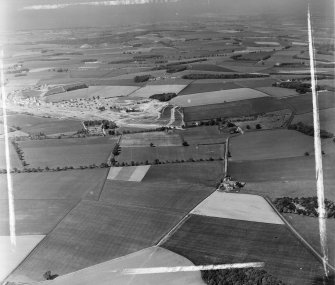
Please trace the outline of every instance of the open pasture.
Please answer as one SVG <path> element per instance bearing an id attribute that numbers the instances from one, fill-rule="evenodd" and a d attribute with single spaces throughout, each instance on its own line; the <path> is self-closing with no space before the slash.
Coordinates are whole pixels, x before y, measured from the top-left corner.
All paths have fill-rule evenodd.
<path id="1" fill-rule="evenodd" d="M 141 182 L 144 177 L 151 166 L 147 165 L 146 166 L 142 166 L 122 167 L 111 167 L 109 173 L 107 177 L 108 180 L 115 180 L 126 181 Z"/>
<path id="2" fill-rule="evenodd" d="M 154 146 L 180 146 L 182 145 L 182 141 L 179 135 L 174 133 L 160 132 L 150 132 L 146 133 L 142 133 L 128 134 L 122 136 L 121 145 L 121 147 L 149 147 L 152 142 Z"/>
<path id="3" fill-rule="evenodd" d="M 319 222 L 318 218 L 299 215 L 295 214 L 287 213 L 283 213 L 283 215 L 292 226 L 301 234 L 304 239 L 312 245 L 312 247 L 318 251 L 321 256 L 322 252 L 320 240 L 319 226 Z M 330 264 L 335 265 L 335 241 L 334 237 L 335 229 L 335 219 L 326 219 L 326 229 L 328 253 L 328 260 Z"/>
<path id="4" fill-rule="evenodd" d="M 306 94 L 298 96 L 290 97 L 281 99 L 281 101 L 287 104 L 293 108 L 298 115 L 301 114 L 312 112 L 313 108 L 312 103 L 312 96 L 310 93 L 306 93 Z M 327 91 L 325 92 L 319 92 L 318 94 L 319 110 L 331 108 L 335 108 L 335 97 L 334 92 L 331 92 Z"/>
<path id="5" fill-rule="evenodd" d="M 202 145 L 196 146 L 192 145 L 188 146 L 155 147 L 143 147 L 139 148 L 135 147 L 131 147 L 123 148 L 120 155 L 116 158 L 119 163 L 131 163 L 132 161 L 135 163 L 145 163 L 147 160 L 149 164 L 155 164 L 158 159 L 160 162 L 173 161 L 187 161 L 192 159 L 196 160 L 213 158 L 214 159 L 218 159 L 224 157 L 224 144 L 217 144 L 213 145 Z"/>
<path id="6" fill-rule="evenodd" d="M 43 168 L 47 166 L 50 168 L 70 166 L 76 167 L 83 166 L 87 166 L 93 164 L 99 165 L 106 162 L 108 157 L 114 146 L 116 139 L 107 137 L 105 138 L 73 139 L 51 139 L 36 141 L 21 141 L 19 144 L 23 151 L 25 160 L 29 165 L 30 168 L 35 167 L 39 167 Z"/>
<path id="7" fill-rule="evenodd" d="M 192 214 L 204 216 L 223 218 L 238 220 L 257 222 L 276 224 L 283 224 L 283 222 L 264 198 L 260 196 L 256 195 L 245 194 L 225 193 L 216 191 L 208 197 L 197 206 L 192 212 Z"/>
<path id="8" fill-rule="evenodd" d="M 274 130 L 248 132 L 243 135 L 231 138 L 229 148 L 231 155 L 231 159 L 235 161 L 242 160 L 256 160 L 280 158 L 290 157 L 303 156 L 305 152 L 313 150 L 313 137 L 308 136 L 299 132 L 293 130 L 280 129 Z"/>
<path id="9" fill-rule="evenodd" d="M 169 183 L 167 180 L 160 180 L 158 176 L 157 180 L 142 181 L 142 183 L 127 182 L 123 181 L 107 180 L 100 198 L 100 201 L 111 204 L 116 205 L 140 207 L 157 209 L 158 210 L 170 211 L 174 213 L 181 213 L 186 214 L 194 208 L 199 203 L 215 190 L 211 187 L 207 187 L 203 185 L 192 183 L 186 183 L 186 181 Z"/>
<path id="10" fill-rule="evenodd" d="M 265 262 L 265 270 L 285 282 L 301 285 L 312 284 L 312 279 L 323 276 L 324 272 L 321 264 L 300 242 L 289 230 L 285 225 L 262 223 L 193 215 L 163 244 L 163 247 L 184 256 L 196 264 L 218 264 L 248 262 Z"/>
<path id="11" fill-rule="evenodd" d="M 89 88 L 85 88 L 67 92 L 51 95 L 44 98 L 45 102 L 54 102 L 65 101 L 73 99 L 86 99 L 95 97 L 106 98 L 126 96 L 138 89 L 140 87 L 132 86 L 89 86 Z"/>
<path id="12" fill-rule="evenodd" d="M 108 205 L 99 202 L 87 201 L 82 201 L 78 206 L 74 208 L 38 246 L 35 250 L 14 272 L 8 279 L 27 278 L 38 281 L 43 280 L 43 274 L 48 270 L 52 269 L 52 272 L 62 275 L 75 271 L 131 253 L 155 244 L 182 218 L 182 214 L 148 208 L 124 206 Z"/>
<path id="13" fill-rule="evenodd" d="M 39 284 L 58 284 L 87 285 L 96 283 L 99 279 L 99 285 L 112 285 L 135 284 L 142 284 L 153 285 L 158 284 L 167 285 L 171 284 L 180 285 L 188 284 L 197 285 L 203 285 L 200 271 L 186 272 L 176 272 L 152 274 L 143 274 L 129 275 L 120 273 L 120 271 L 129 268 L 141 268 L 164 267 L 187 266 L 191 266 L 195 265 L 184 257 L 166 249 L 158 247 L 150 247 L 122 257 L 108 261 L 59 277 L 53 281 L 47 281 Z"/>
<path id="14" fill-rule="evenodd" d="M 9 140 L 9 151 L 10 165 L 10 169 L 17 168 L 22 168 L 22 164 L 11 142 Z M 5 143 L 4 139 L 1 139 L 0 142 L 0 169 L 6 169 L 6 160 Z"/>
<path id="15" fill-rule="evenodd" d="M 67 119 L 61 119 L 40 117 L 31 115 L 21 114 L 13 114 L 7 116 L 8 125 L 14 127 L 20 127 L 22 131 L 28 133 L 37 134 L 41 132 L 47 135 L 54 134 L 70 132 L 76 132 L 82 129 L 81 122 L 77 120 Z"/>
<path id="16" fill-rule="evenodd" d="M 179 96 L 200 93 L 201 93 L 224 90 L 235 89 L 240 88 L 240 86 L 232 82 L 222 83 L 223 82 L 205 83 L 201 83 L 201 81 L 196 81 L 190 84 L 178 94 Z"/>
<path id="17" fill-rule="evenodd" d="M 294 96 L 299 96 L 300 94 L 295 91 L 297 90 L 293 89 L 284 88 L 276 87 L 260 87 L 256 89 L 272 97 L 280 99 L 282 98 Z"/>
<path id="18" fill-rule="evenodd" d="M 0 259 L 0 281 L 2 282 L 24 259 L 33 249 L 44 237 L 43 235 L 28 235 L 24 236 L 15 236 L 16 242 L 15 246 L 12 245 L 10 236 L 0 236 L 0 250 L 1 254 Z"/>
<path id="19" fill-rule="evenodd" d="M 182 184 L 186 183 L 193 184 L 198 184 L 208 186 L 215 187 L 217 183 L 223 175 L 224 163 L 223 161 L 204 161 L 202 162 L 191 162 L 175 164 L 156 165 L 152 165 L 151 167 L 142 181 L 144 183 L 148 182 L 149 183 L 159 182 L 166 183 L 178 183 Z"/>
<path id="20" fill-rule="evenodd" d="M 139 97 L 148 98 L 153 95 L 157 94 L 170 93 L 175 93 L 177 94 L 187 86 L 185 85 L 169 84 L 171 85 L 147 85 L 137 90 L 130 95 L 132 97 Z"/>
<path id="21" fill-rule="evenodd" d="M 210 92 L 198 93 L 176 97 L 171 100 L 171 103 L 177 105 L 181 107 L 190 107 L 206 105 L 211 104 L 218 104 L 222 103 L 229 102 L 244 100 L 255 98 L 265 97 L 269 95 L 262 92 L 248 88 L 237 88 L 239 89 L 234 89 L 215 91 Z"/>
<path id="22" fill-rule="evenodd" d="M 335 108 L 331 108 L 327 109 L 319 110 L 320 125 L 321 129 L 331 132 L 335 134 Z M 298 115 L 295 115 L 293 121 L 292 119 L 292 124 L 296 124 L 297 123 L 302 122 L 305 124 L 313 126 L 313 113 L 311 112 L 309 113 L 302 114 Z"/>
<path id="23" fill-rule="evenodd" d="M 199 121 L 204 120 L 208 120 L 217 118 L 221 118 L 236 117 L 254 115 L 262 113 L 271 112 L 280 110 L 287 109 L 287 105 L 283 102 L 274 98 L 268 97 L 262 97 L 253 99 L 237 101 L 233 102 L 207 105 L 191 107 L 184 108 L 184 118 L 185 122 Z"/>

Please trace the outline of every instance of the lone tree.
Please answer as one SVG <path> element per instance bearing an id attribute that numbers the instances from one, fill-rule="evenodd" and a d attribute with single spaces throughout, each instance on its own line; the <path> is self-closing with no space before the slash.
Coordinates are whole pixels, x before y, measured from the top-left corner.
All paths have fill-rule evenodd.
<path id="1" fill-rule="evenodd" d="M 43 277 L 47 280 L 52 280 L 59 276 L 58 274 L 51 274 L 51 273 L 50 269 L 49 271 L 46 271 L 43 275 Z"/>
<path id="2" fill-rule="evenodd" d="M 183 141 L 182 145 L 185 146 L 189 146 L 188 142 L 187 141 Z"/>

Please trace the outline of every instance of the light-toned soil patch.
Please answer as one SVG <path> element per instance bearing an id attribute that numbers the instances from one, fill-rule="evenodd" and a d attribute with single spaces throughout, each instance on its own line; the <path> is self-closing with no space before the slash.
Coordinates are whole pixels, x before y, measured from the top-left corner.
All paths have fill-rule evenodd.
<path id="1" fill-rule="evenodd" d="M 267 97 L 268 95 L 259 91 L 247 88 L 240 88 L 236 89 L 224 90 L 209 92 L 199 93 L 172 98 L 171 103 L 183 107 L 188 107 L 205 105 L 210 104 L 216 104 L 236 101 L 250 99 L 254 98 Z"/>
<path id="2" fill-rule="evenodd" d="M 182 141 L 178 134 L 162 132 L 149 132 L 145 133 L 127 134 L 122 136 L 121 145 L 121 147 L 146 147 L 150 146 L 151 142 L 155 146 L 180 146 L 182 145 Z"/>
<path id="3" fill-rule="evenodd" d="M 254 43 L 261 45 L 265 45 L 276 46 L 281 45 L 277 42 L 263 41 L 257 41 Z"/>
<path id="4" fill-rule="evenodd" d="M 157 94 L 170 93 L 175 93 L 177 94 L 187 86 L 188 85 L 182 85 L 172 84 L 170 85 L 148 85 L 139 89 L 131 94 L 131 97 L 141 97 L 148 98 L 153 95 Z"/>
<path id="5" fill-rule="evenodd" d="M 18 155 L 15 150 L 11 142 L 9 140 L 9 153 L 10 165 L 10 169 L 17 168 L 21 168 L 22 166 L 22 164 L 19 159 Z M 6 159 L 5 146 L 5 142 L 3 138 L 1 141 L 0 139 L 0 169 L 5 169 L 6 167 Z"/>
<path id="6" fill-rule="evenodd" d="M 144 177 L 148 171 L 150 167 L 150 165 L 144 165 L 146 166 L 142 166 L 122 167 L 111 167 L 107 179 L 112 180 L 130 181 L 137 182 L 141 182 Z"/>
<path id="7" fill-rule="evenodd" d="M 92 98 L 94 97 L 107 98 L 123 96 L 126 96 L 138 89 L 138 87 L 134 86 L 90 86 L 89 88 L 85 88 L 76 90 L 48 96 L 44 98 L 46 102 L 56 102 L 66 100 L 76 99 L 83 98 Z"/>
<path id="8" fill-rule="evenodd" d="M 122 270 L 137 268 L 173 267 L 180 266 L 193 266 L 194 264 L 184 257 L 166 249 L 158 247 L 150 247 L 140 251 L 115 259 L 75 272 L 57 278 L 53 281 L 45 281 L 38 284 L 63 284 L 82 285 L 94 284 L 98 281 L 99 285 L 147 284 L 148 285 L 154 285 L 159 284 L 166 285 L 170 284 L 181 285 L 187 284 L 198 285 L 204 284 L 201 278 L 200 271 L 176 273 L 140 274 L 130 275 L 122 274 Z"/>
<path id="9" fill-rule="evenodd" d="M 8 274 L 10 274 L 22 261 L 31 251 L 44 237 L 44 235 L 29 235 L 25 236 L 15 236 L 16 244 L 14 247 L 12 244 L 9 236 L 0 236 L 0 253 L 1 251 L 0 260 L 0 281 L 4 280 Z"/>
<path id="10" fill-rule="evenodd" d="M 231 160 L 256 160 L 291 157 L 304 156 L 304 153 L 313 149 L 313 137 L 305 135 L 296 131 L 281 129 L 278 130 L 249 132 L 237 137 L 235 137 L 230 140 L 230 152 L 232 156 Z"/>
<path id="11" fill-rule="evenodd" d="M 247 194 L 242 194 L 224 193 L 216 191 L 196 207 L 192 212 L 194 214 L 215 217 L 233 219 L 258 222 L 277 224 L 283 224 L 283 222 L 264 198 L 260 196 Z"/>

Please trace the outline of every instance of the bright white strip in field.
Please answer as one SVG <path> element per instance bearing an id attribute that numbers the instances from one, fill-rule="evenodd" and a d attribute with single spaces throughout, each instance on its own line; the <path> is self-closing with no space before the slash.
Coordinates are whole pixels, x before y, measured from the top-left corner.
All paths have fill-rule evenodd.
<path id="1" fill-rule="evenodd" d="M 111 180 L 130 181 L 137 182 L 141 182 L 144 177 L 148 171 L 150 167 L 150 165 L 144 165 L 146 166 L 141 166 L 121 167 L 111 167 L 108 175 L 107 179 Z"/>
<path id="2" fill-rule="evenodd" d="M 26 236 L 16 236 L 16 246 L 12 245 L 10 241 L 10 236 L 0 236 L 0 282 L 8 276 L 22 261 L 31 251 L 44 237 L 44 235 L 28 235 Z"/>
<path id="3" fill-rule="evenodd" d="M 280 44 L 277 42 L 272 42 L 268 41 L 270 42 L 262 41 L 257 41 L 254 43 L 262 45 L 272 45 L 277 46 Z"/>
<path id="4" fill-rule="evenodd" d="M 283 222 L 280 218 L 266 201 L 263 197 L 255 195 L 245 194 L 240 194 L 224 193 L 216 191 L 201 203 L 191 212 L 192 214 L 215 217 L 248 221 L 257 222 L 276 224 L 283 224 Z"/>
<path id="5" fill-rule="evenodd" d="M 132 97 L 141 97 L 148 98 L 153 95 L 157 94 L 170 93 L 175 93 L 177 94 L 183 90 L 187 85 L 176 85 L 172 84 L 170 85 L 147 85 L 137 90 L 130 95 Z"/>
<path id="6" fill-rule="evenodd" d="M 200 93 L 198 93 L 176 97 L 171 100 L 171 104 L 177 105 L 181 107 L 201 106 L 202 105 L 223 103 L 226 102 L 230 102 L 249 99 L 256 98 L 264 97 L 268 97 L 268 95 L 262 92 L 253 89 L 247 88 L 238 88 L 236 89 L 232 89 L 216 91 Z"/>

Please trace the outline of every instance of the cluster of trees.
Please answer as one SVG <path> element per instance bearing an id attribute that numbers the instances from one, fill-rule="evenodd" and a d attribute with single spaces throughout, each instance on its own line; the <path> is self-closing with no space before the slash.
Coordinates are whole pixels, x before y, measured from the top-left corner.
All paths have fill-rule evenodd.
<path id="1" fill-rule="evenodd" d="M 203 159 L 202 158 L 198 159 L 190 158 L 186 160 L 180 159 L 182 160 L 174 160 L 168 161 L 170 160 L 163 161 L 156 159 L 152 161 L 145 160 L 147 161 L 143 162 L 137 162 L 133 161 L 129 162 L 119 162 L 115 161 L 114 166 L 119 167 L 130 166 L 149 165 L 167 164 L 172 163 L 177 163 L 196 162 L 212 161 L 219 160 L 224 160 L 224 158 L 222 157 L 214 159 L 213 157 L 209 157 L 211 158 Z"/>
<path id="2" fill-rule="evenodd" d="M 263 269 L 249 268 L 243 268 L 239 269 L 233 269 L 215 270 L 201 271 L 202 278 L 206 284 L 213 285 L 245 285 L 249 284 L 270 285 L 284 285 L 285 283 L 268 273 Z"/>
<path id="3" fill-rule="evenodd" d="M 163 58 L 163 55 L 156 55 L 152 54 L 154 55 L 146 54 L 148 55 L 138 55 L 133 57 L 134 60 L 139 61 L 144 61 L 148 59 L 159 59 Z"/>
<path id="4" fill-rule="evenodd" d="M 292 213 L 314 217 L 318 217 L 319 215 L 318 210 L 317 212 L 318 206 L 318 198 L 316 196 L 312 197 L 292 198 L 288 197 L 278 198 L 273 201 L 274 204 L 279 211 L 283 213 Z M 325 203 L 326 211 L 327 218 L 335 218 L 335 203 L 329 200 L 325 199 Z"/>
<path id="5" fill-rule="evenodd" d="M 158 100 L 162 102 L 170 101 L 173 98 L 177 96 L 177 94 L 175 93 L 163 93 L 161 94 L 155 94 L 150 96 L 149 98 Z"/>
<path id="6" fill-rule="evenodd" d="M 139 75 L 134 77 L 134 82 L 139 83 L 145 82 L 149 80 L 152 76 L 148 74 L 146 75 Z"/>
<path id="7" fill-rule="evenodd" d="M 25 160 L 24 159 L 24 155 L 23 151 L 20 147 L 18 143 L 14 140 L 10 141 L 12 142 L 12 146 L 13 145 L 15 150 L 18 155 L 19 158 L 23 166 L 26 166 L 27 164 Z"/>
<path id="8" fill-rule="evenodd" d="M 77 83 L 79 84 L 75 84 L 67 85 L 63 86 L 64 90 L 68 92 L 71 91 L 79 89 L 88 88 L 88 85 L 84 83 Z"/>
<path id="9" fill-rule="evenodd" d="M 311 91 L 311 85 L 310 83 L 306 83 L 299 81 L 286 81 L 282 82 L 278 82 L 272 84 L 274 85 L 272 86 L 277 87 L 292 89 L 295 89 L 298 93 L 303 94 L 304 94 Z M 321 88 L 320 86 L 316 86 L 316 91 L 321 90 Z"/>
<path id="10" fill-rule="evenodd" d="M 85 59 L 81 61 L 84 63 L 97 62 L 97 59 Z"/>
<path id="11" fill-rule="evenodd" d="M 235 60 L 253 61 L 257 61 L 269 59 L 271 57 L 272 53 L 272 52 L 267 53 L 263 52 L 250 52 L 252 53 L 243 54 L 233 55 L 231 58 Z"/>
<path id="12" fill-rule="evenodd" d="M 202 58 L 200 59 L 188 60 L 176 62 L 174 63 L 170 63 L 163 65 L 158 66 L 153 68 L 152 70 L 160 70 L 167 69 L 167 72 L 170 73 L 186 70 L 187 68 L 187 64 L 199 62 L 207 61 L 207 58 Z M 178 71 L 178 67 L 180 68 Z M 174 71 L 175 70 L 177 71 Z"/>
<path id="13" fill-rule="evenodd" d="M 314 127 L 309 125 L 307 125 L 301 122 L 296 123 L 298 124 L 292 124 L 287 128 L 290 129 L 295 130 L 310 136 L 314 136 Z M 320 130 L 320 137 L 324 139 L 326 138 L 330 138 L 334 137 L 334 134 L 321 129 Z"/>
<path id="14" fill-rule="evenodd" d="M 116 143 L 113 149 L 112 153 L 114 156 L 118 156 L 121 152 L 121 147 L 119 143 Z"/>
<path id="15" fill-rule="evenodd" d="M 271 75 L 267 74 L 255 74 L 241 73 L 239 74 L 187 74 L 182 76 L 183 79 L 199 80 L 200 79 L 225 79 L 244 78 L 257 78 L 268 77 Z"/>
<path id="16" fill-rule="evenodd" d="M 103 128 L 108 129 L 114 129 L 118 127 L 114 121 L 106 120 L 88 120 L 83 122 L 86 127 L 100 125 L 102 125 Z"/>
<path id="17" fill-rule="evenodd" d="M 171 66 L 167 67 L 166 72 L 168 73 L 172 73 L 181 72 L 188 69 L 189 68 L 185 65 L 173 65 L 175 66 Z"/>

